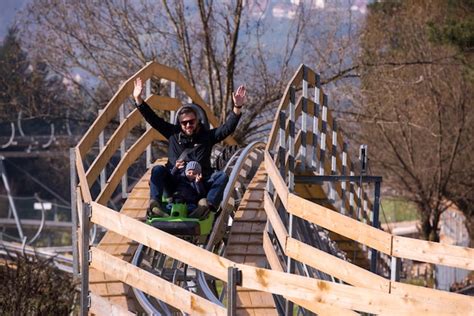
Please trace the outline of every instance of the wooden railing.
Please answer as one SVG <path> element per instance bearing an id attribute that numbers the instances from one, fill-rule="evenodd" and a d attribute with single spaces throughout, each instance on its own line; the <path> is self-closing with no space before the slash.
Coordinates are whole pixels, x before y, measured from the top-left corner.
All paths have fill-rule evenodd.
<path id="1" fill-rule="evenodd" d="M 93 197 L 90 190 L 112 156 L 130 132 L 140 121 L 137 112 L 131 113 L 123 120 L 89 167 L 85 167 L 83 160 L 90 154 L 97 139 L 107 128 L 131 93 L 133 81 L 138 75 L 145 80 L 154 76 L 174 81 L 194 102 L 202 105 L 208 114 L 211 123 L 217 126 L 217 121 L 197 94 L 177 71 L 151 62 L 125 83 L 97 119 L 76 148 L 76 168 L 79 184 L 77 188 L 77 209 L 83 212 L 79 218 L 79 225 L 84 233 L 92 222 L 108 230 L 135 241 L 226 282 L 229 267 L 237 267 L 242 273 L 242 287 L 283 296 L 303 307 L 320 314 L 352 315 L 356 311 L 378 314 L 467 314 L 472 313 L 473 299 L 465 296 L 437 291 L 389 281 L 303 243 L 289 235 L 278 214 L 274 201 L 277 197 L 287 212 L 385 253 L 389 255 L 474 270 L 474 249 L 442 245 L 395 236 L 382 232 L 360 222 L 303 199 L 290 192 L 269 152 L 265 151 L 265 165 L 269 179 L 276 190 L 273 199 L 266 193 L 264 204 L 268 219 L 268 225 L 275 234 L 286 256 L 337 277 L 349 285 L 334 283 L 282 272 L 281 263 L 267 232 L 264 236 L 264 249 L 273 270 L 260 268 L 236 263 L 115 211 L 105 205 L 129 167 L 153 140 L 163 137 L 151 129 L 142 135 L 126 152 L 97 196 Z M 228 313 L 225 308 L 119 259 L 95 247 L 90 247 L 90 266 L 109 275 L 189 314 L 196 315 L 223 315 Z M 91 298 L 91 311 L 100 314 L 115 312 L 125 314 L 129 313 L 92 293 Z M 174 98 L 151 96 L 146 98 L 153 108 L 175 110 L 181 104 Z M 295 142 L 304 148 L 305 141 L 313 139 L 303 128 L 300 136 L 294 135 L 294 121 L 282 130 Z M 337 157 L 331 159 L 330 171 L 337 165 L 340 170 L 348 160 L 343 151 L 340 164 Z M 87 283 L 87 249 L 81 249 L 82 270 Z M 290 151 L 294 158 L 284 156 L 282 160 L 290 168 L 295 162 L 297 146 Z M 275 128 L 267 148 L 273 150 L 276 134 Z M 306 76 L 300 68 L 292 83 Z M 301 105 L 303 115 L 308 114 L 304 97 Z M 325 126 L 324 120 L 317 118 L 317 125 Z M 321 148 L 318 156 L 320 160 L 325 151 Z M 287 101 L 283 100 L 279 108 L 284 108 Z M 333 139 L 337 139 L 340 147 L 339 138 L 335 133 Z M 79 235 L 79 245 L 84 236 Z M 308 82 L 317 81 L 315 77 Z M 328 167 L 324 162 L 323 169 Z"/>
<path id="2" fill-rule="evenodd" d="M 214 126 L 218 126 L 218 120 L 196 91 L 185 79 L 179 71 L 160 64 L 150 62 L 124 83 L 106 106 L 80 141 L 76 147 L 76 167 L 82 196 L 85 202 L 96 201 L 103 204 L 108 201 L 128 169 L 154 140 L 164 140 L 165 138 L 154 129 L 149 129 L 128 148 L 115 168 L 113 172 L 106 181 L 105 187 L 101 188 L 100 194 L 93 199 L 90 189 L 118 149 L 132 130 L 142 122 L 141 116 L 137 109 L 133 109 L 121 122 L 119 118 L 120 108 L 130 103 L 130 97 L 133 90 L 133 82 L 138 76 L 144 81 L 155 78 L 166 81 L 179 89 L 170 94 L 181 96 L 181 99 L 150 94 L 145 101 L 155 110 L 176 111 L 187 98 L 202 107 L 207 114 L 209 122 Z M 83 161 L 86 157 L 93 156 L 94 145 L 99 142 L 100 136 L 111 132 L 114 120 L 120 121 L 120 125 L 115 129 L 103 148 L 98 152 L 89 168 L 85 169 Z M 231 136 L 226 139 L 226 144 L 237 144 Z"/>
<path id="3" fill-rule="evenodd" d="M 146 65 L 132 77 L 124 83 L 103 110 L 75 148 L 75 163 L 78 182 L 76 190 L 76 208 L 80 213 L 87 209 L 94 203 L 102 205 L 106 205 L 122 180 L 127 173 L 131 165 L 137 162 L 146 149 L 153 141 L 166 139 L 154 129 L 148 129 L 139 137 L 135 139 L 130 139 L 131 131 L 142 123 L 142 117 L 135 107 L 127 116 L 123 115 L 124 109 L 131 104 L 130 98 L 133 88 L 133 82 L 138 76 L 145 82 L 149 80 L 160 80 L 161 89 L 169 88 L 168 94 L 176 97 L 161 96 L 148 93 L 146 101 L 154 110 L 175 111 L 184 103 L 192 102 L 201 106 L 206 113 L 210 124 L 217 126 L 218 120 L 193 87 L 189 84 L 181 73 L 175 69 L 151 62 Z M 126 262 L 105 253 L 97 248 L 93 248 L 92 253 L 94 258 L 92 266 L 103 272 L 114 275 L 110 270 L 110 266 L 119 267 L 132 272 L 124 282 L 138 287 L 144 282 L 131 276 L 142 276 L 147 272 L 142 271 Z M 210 302 L 193 294 L 188 294 L 189 301 L 185 302 L 175 298 L 184 296 L 186 291 L 171 284 L 165 284 L 165 289 L 171 289 L 177 296 L 169 302 L 176 307 L 186 311 L 196 313 L 196 308 L 206 311 L 213 311 L 217 314 L 223 313 L 223 308 L 219 306 L 212 306 Z M 117 306 L 110 304 L 99 296 L 91 292 L 92 309 L 101 312 L 121 309 Z M 161 284 L 156 276 L 147 275 L 151 280 L 144 290 L 153 288 L 149 294 L 153 294 L 157 291 L 170 292 L 158 288 L 156 284 Z M 111 159 L 120 148 L 121 153 L 120 159 L 113 167 L 110 175 L 106 174 L 106 167 L 111 164 Z M 84 223 L 82 214 L 80 214 L 78 229 L 88 228 L 90 223 Z M 93 194 L 91 189 L 95 184 L 99 185 L 99 177 L 102 183 L 98 193 Z M 83 249 L 76 250 L 75 260 L 83 260 Z M 225 143 L 230 145 L 237 144 L 232 137 L 227 137 Z M 84 244 L 82 234 L 78 234 L 78 246 Z M 124 148 L 127 140 L 131 144 L 128 148 Z M 92 163 L 88 167 L 86 162 L 92 159 Z M 102 210 L 96 207 L 95 215 Z M 101 139 L 105 140 L 101 147 Z"/>
<path id="4" fill-rule="evenodd" d="M 301 65 L 287 86 L 282 99 L 277 110 L 267 146 L 267 151 L 279 153 L 274 159 L 280 171 L 288 175 L 289 179 L 285 177 L 285 182 L 291 187 L 293 186 L 291 176 L 296 172 L 308 172 L 315 175 L 355 175 L 355 167 L 348 153 L 349 147 L 328 106 L 328 98 L 321 85 L 319 75 L 306 66 Z M 371 225 L 373 220 L 373 207 L 372 202 L 362 188 L 359 192 L 359 183 L 343 181 L 330 183 L 330 188 L 328 200 L 335 205 L 337 200 L 341 201 L 339 212 L 349 215 Z"/>
<path id="5" fill-rule="evenodd" d="M 287 212 L 336 233 L 392 256 L 471 270 L 474 270 L 474 249 L 447 245 L 392 235 L 338 213 L 330 209 L 304 199 L 290 192 L 275 163 L 270 154 L 265 152 L 265 166 L 270 181 L 275 189 L 275 197 L 270 197 L 266 192 L 264 203 L 270 229 L 276 237 L 286 256 L 333 276 L 357 288 L 371 289 L 380 293 L 389 293 L 387 300 L 396 299 L 402 297 L 413 303 L 411 313 L 448 314 L 466 314 L 473 313 L 474 299 L 466 296 L 391 281 L 301 242 L 288 234 L 274 203 L 277 197 Z M 268 234 L 264 239 L 266 242 L 265 251 L 272 268 L 281 269 L 281 264 Z M 376 309 L 380 308 L 379 312 L 391 312 L 383 306 L 372 306 Z M 399 313 L 409 313 L 400 309 Z"/>
<path id="6" fill-rule="evenodd" d="M 366 287 L 337 284 L 286 273 L 236 263 L 205 250 L 129 217 L 116 212 L 92 201 L 92 211 L 91 222 L 97 224 L 191 266 L 225 282 L 227 281 L 227 272 L 229 267 L 235 267 L 242 271 L 242 287 L 281 295 L 305 302 L 306 306 L 312 306 L 315 302 L 328 305 L 338 309 L 356 310 L 371 313 L 396 313 L 459 314 L 468 314 L 474 300 L 469 297 L 416 287 L 398 283 L 389 287 L 369 288 L 369 282 L 365 282 Z M 91 266 L 108 274 L 190 314 L 225 314 L 225 309 L 191 293 L 177 288 L 168 282 L 145 272 L 93 247 Z M 350 275 L 360 272 L 351 268 L 349 263 L 342 261 Z M 286 247 L 294 249 L 297 241 L 286 238 L 289 242 Z M 310 253 L 315 256 L 320 253 Z M 368 280 L 375 280 L 376 276 Z"/>

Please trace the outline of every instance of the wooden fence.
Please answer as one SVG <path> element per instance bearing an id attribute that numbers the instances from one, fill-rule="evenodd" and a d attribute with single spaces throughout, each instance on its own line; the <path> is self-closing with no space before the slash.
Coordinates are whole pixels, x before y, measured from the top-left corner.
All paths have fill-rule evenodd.
<path id="1" fill-rule="evenodd" d="M 242 287 L 283 296 L 316 313 L 350 315 L 357 311 L 376 314 L 466 314 L 473 313 L 473 298 L 427 289 L 389 281 L 342 260 L 331 256 L 290 236 L 276 211 L 277 207 L 274 202 L 276 196 L 288 213 L 311 222 L 392 256 L 470 269 L 474 269 L 474 249 L 443 245 L 394 236 L 378 230 L 370 226 L 299 197 L 290 191 L 269 151 L 265 151 L 265 165 L 269 179 L 275 189 L 275 197 L 265 196 L 265 208 L 268 218 L 268 227 L 272 229 L 287 256 L 341 279 L 348 284 L 338 284 L 293 274 L 284 273 L 274 247 L 267 233 L 263 236 L 265 252 L 273 269 L 265 269 L 236 263 L 115 211 L 105 206 L 130 166 L 134 163 L 152 141 L 164 138 L 151 128 L 123 153 L 122 158 L 106 181 L 97 196 L 92 197 L 91 188 L 103 174 L 105 167 L 132 129 L 140 123 L 140 118 L 135 109 L 122 121 L 87 169 L 84 162 L 92 153 L 93 146 L 118 114 L 120 106 L 125 103 L 132 91 L 133 80 L 139 75 L 144 81 L 154 76 L 175 82 L 187 96 L 206 110 L 211 124 L 217 125 L 217 121 L 199 96 L 178 71 L 155 63 L 150 63 L 126 82 L 112 99 L 76 148 L 76 169 L 79 180 L 77 190 L 77 209 L 83 212 L 91 211 L 90 216 L 79 216 L 79 225 L 85 232 L 91 223 L 96 224 L 191 266 L 225 282 L 229 267 L 237 267 L 242 273 Z M 309 102 L 305 96 L 296 103 L 293 92 L 291 98 L 282 100 L 280 108 L 284 108 L 290 99 L 294 111 L 290 121 L 277 116 L 267 149 L 272 150 L 278 131 L 282 136 L 281 141 L 289 141 L 292 149 L 279 158 L 289 170 L 295 167 L 296 151 L 301 149 L 301 157 L 305 160 L 320 163 L 321 170 L 339 171 L 345 174 L 351 169 L 346 146 L 337 134 L 337 127 L 326 108 L 321 118 L 314 116 L 313 123 L 320 127 L 321 135 L 328 133 L 327 127 L 333 130 L 331 142 L 328 137 L 321 137 L 320 141 L 326 145 L 319 148 L 317 154 L 314 144 L 316 137 L 306 130 L 303 122 L 301 133 L 295 136 L 294 119 L 301 105 L 302 116 L 318 113 L 316 103 Z M 90 266 L 143 291 L 187 313 L 195 315 L 223 315 L 227 313 L 225 308 L 119 259 L 95 247 L 90 247 Z M 100 313 L 129 313 L 91 292 L 91 312 Z M 176 110 L 180 103 L 178 99 L 151 95 L 146 99 L 153 107 L 168 110 Z M 342 184 L 333 188 L 343 199 L 346 191 L 352 194 L 345 207 L 351 208 L 352 202 L 361 204 L 365 197 L 358 197 L 355 188 L 345 188 Z M 293 83 L 302 80 L 319 85 L 317 77 L 302 67 L 293 79 Z M 331 163 L 324 159 L 326 146 L 342 148 L 341 155 L 337 156 L 338 150 L 331 150 Z M 87 249 L 81 249 L 82 259 L 87 255 Z M 87 267 L 83 260 L 82 271 L 87 274 Z M 305 147 L 309 140 L 314 146 Z M 316 110 L 311 113 L 308 104 Z M 168 107 L 161 107 L 162 101 Z"/>

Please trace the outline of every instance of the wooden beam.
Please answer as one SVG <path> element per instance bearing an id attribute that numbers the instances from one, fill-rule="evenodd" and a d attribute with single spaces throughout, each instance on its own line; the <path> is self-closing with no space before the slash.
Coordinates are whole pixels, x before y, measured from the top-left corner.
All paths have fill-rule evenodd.
<path id="1" fill-rule="evenodd" d="M 474 249 L 471 248 L 449 245 L 410 238 L 398 236 L 393 236 L 393 248 L 392 255 L 397 257 L 426 262 L 464 269 L 470 270 L 474 270 Z"/>
<path id="2" fill-rule="evenodd" d="M 158 131 L 152 128 L 148 130 L 130 147 L 116 167 L 111 175 L 108 179 L 106 185 L 95 201 L 102 204 L 106 204 L 109 199 L 110 198 L 120 182 L 122 177 L 126 172 L 129 166 L 145 151 L 147 146 L 155 139 L 162 140 L 166 139 Z"/>
<path id="3" fill-rule="evenodd" d="M 422 298 L 426 303 L 436 305 L 450 305 L 455 315 L 474 315 L 474 298 L 466 295 L 462 295 L 455 293 L 438 290 L 399 282 L 391 282 L 391 286 L 390 293 L 406 298 L 413 297 L 413 296 Z"/>
<path id="4" fill-rule="evenodd" d="M 138 125 L 142 118 L 140 112 L 135 108 L 119 126 L 115 131 L 107 142 L 104 148 L 95 159 L 89 168 L 86 174 L 87 178 L 88 185 L 92 186 L 93 182 L 96 180 L 100 173 L 105 167 L 107 163 L 114 154 L 119 147 L 121 143 L 126 137 L 129 132 L 136 126 Z"/>
<path id="5" fill-rule="evenodd" d="M 93 211 L 91 221 L 126 237 L 136 241 L 194 267 L 206 273 L 225 281 L 227 280 L 227 270 L 228 266 L 234 266 L 242 271 L 242 287 L 315 302 L 337 306 L 342 308 L 370 313 L 418 313 L 431 314 L 442 313 L 449 314 L 455 309 L 447 303 L 442 306 L 428 304 L 416 297 L 412 297 L 408 300 L 404 297 L 384 293 L 370 289 L 352 287 L 352 286 L 317 280 L 301 276 L 235 263 L 171 235 L 96 203 L 92 202 Z"/>
<path id="6" fill-rule="evenodd" d="M 289 191 L 287 185 L 283 179 L 280 175 L 279 171 L 275 165 L 273 160 L 268 151 L 266 149 L 264 155 L 265 168 L 266 172 L 267 172 L 268 176 L 285 208 L 287 208 L 288 204 L 288 197 Z"/>
<path id="7" fill-rule="evenodd" d="M 149 62 L 134 75 L 121 85 L 119 89 L 104 108 L 104 110 L 101 115 L 99 115 L 80 141 L 77 146 L 82 158 L 84 158 L 101 133 L 112 119 L 116 117 L 119 106 L 132 94 L 133 88 L 133 82 L 138 76 L 145 80 L 151 77 L 153 73 L 153 62 Z"/>
<path id="8" fill-rule="evenodd" d="M 156 95 L 151 95 L 151 96 L 147 98 L 146 103 L 152 108 L 157 110 L 176 111 L 181 107 L 182 103 L 179 99 L 164 96 Z"/>
<path id="9" fill-rule="evenodd" d="M 345 216 L 319 205 L 306 200 L 291 193 L 288 196 L 288 212 L 292 214 L 344 236 L 390 255 L 391 253 L 391 235 L 382 231 Z"/>
<path id="10" fill-rule="evenodd" d="M 288 237 L 288 233 L 276 209 L 270 196 L 265 191 L 264 196 L 264 208 L 268 219 L 271 224 L 274 231 L 280 243 L 285 250 L 286 248 L 286 242 Z"/>
<path id="11" fill-rule="evenodd" d="M 164 232 L 130 217 L 114 211 L 102 205 L 92 202 L 93 209 L 91 221 L 130 239 L 184 262 L 221 280 L 227 281 L 227 268 L 233 263 L 229 260 L 221 257 L 194 245 L 184 240 Z"/>
<path id="12" fill-rule="evenodd" d="M 319 315 L 348 315 L 352 316 L 359 315 L 358 313 L 345 309 L 340 308 L 333 306 L 316 302 L 307 301 L 299 299 L 284 297 L 287 299 L 289 299 L 296 304 L 302 307 Z M 273 270 L 283 272 L 283 269 L 280 263 L 277 255 L 273 247 L 269 236 L 267 231 L 264 231 L 263 236 L 263 247 L 268 261 L 272 269 Z"/>
<path id="13" fill-rule="evenodd" d="M 90 313 L 97 315 L 120 316 L 130 316 L 135 314 L 125 309 L 118 305 L 114 304 L 110 301 L 92 292 L 90 294 L 91 300 Z"/>
<path id="14" fill-rule="evenodd" d="M 390 285 L 389 281 L 377 275 L 348 262 L 306 244 L 293 238 L 288 238 L 286 245 L 285 254 L 296 260 L 313 267 L 316 269 L 333 276 L 349 284 L 364 288 L 368 288 L 381 291 L 385 293 L 389 293 Z"/>
<path id="15" fill-rule="evenodd" d="M 275 143 L 277 132 L 276 132 L 279 128 L 279 113 L 287 109 L 289 102 L 289 91 L 292 86 L 297 86 L 301 83 L 303 76 L 303 69 L 304 65 L 300 65 L 300 66 L 291 79 L 286 88 L 277 110 L 275 116 L 270 134 L 267 145 L 266 150 L 269 151 L 273 149 Z"/>
<path id="16" fill-rule="evenodd" d="M 80 193 L 82 195 L 78 195 L 77 198 L 82 200 L 87 203 L 91 202 L 92 200 L 91 192 L 90 191 L 87 180 L 82 159 L 81 154 L 78 147 L 76 147 L 75 150 L 75 162 L 77 175 L 79 179 L 79 185 L 81 189 Z"/>
<path id="17" fill-rule="evenodd" d="M 92 256 L 91 267 L 103 272 L 110 276 L 159 299 L 164 302 L 175 307 L 180 310 L 191 315 L 227 315 L 226 309 L 159 277 L 153 274 L 115 257 L 97 248 L 92 247 Z"/>

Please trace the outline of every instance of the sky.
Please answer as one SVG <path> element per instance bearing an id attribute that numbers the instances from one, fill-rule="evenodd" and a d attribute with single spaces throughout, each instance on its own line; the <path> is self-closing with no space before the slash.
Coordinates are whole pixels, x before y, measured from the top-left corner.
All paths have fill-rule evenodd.
<path id="1" fill-rule="evenodd" d="M 19 10 L 23 7 L 27 0 L 0 0 L 0 40 L 3 40 L 4 36 L 5 36 L 9 26 L 13 23 L 15 16 Z"/>

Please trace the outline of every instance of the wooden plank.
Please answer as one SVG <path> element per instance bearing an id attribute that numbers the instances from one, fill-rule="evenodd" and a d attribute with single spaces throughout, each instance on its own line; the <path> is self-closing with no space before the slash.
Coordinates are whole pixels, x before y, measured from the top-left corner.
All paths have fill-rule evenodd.
<path id="1" fill-rule="evenodd" d="M 81 195 L 77 195 L 77 199 L 80 200 L 84 201 L 86 203 L 90 203 L 92 200 L 91 193 L 88 184 L 82 160 L 81 154 L 77 147 L 76 146 L 75 153 L 75 157 L 76 161 L 75 162 L 77 175 L 79 179 L 79 185 L 81 189 L 80 191 Z"/>
<path id="2" fill-rule="evenodd" d="M 94 222 L 154 249 L 175 258 L 217 278 L 227 280 L 227 268 L 234 265 L 243 272 L 242 286 L 246 288 L 263 291 L 309 301 L 314 301 L 353 310 L 357 310 L 369 313 L 451 313 L 454 309 L 447 304 L 440 309 L 433 310 L 433 306 L 416 297 L 409 297 L 409 305 L 406 298 L 373 290 L 311 279 L 306 277 L 238 264 L 209 252 L 201 248 L 116 212 L 92 201 L 93 210 L 91 220 Z"/>
<path id="3" fill-rule="evenodd" d="M 288 196 L 289 192 L 286 183 L 280 175 L 278 170 L 274 163 L 274 162 L 268 151 L 265 151 L 265 156 L 264 160 L 265 164 L 265 168 L 270 179 L 273 185 L 285 208 L 287 208 L 288 204 Z"/>
<path id="4" fill-rule="evenodd" d="M 443 244 L 399 236 L 393 236 L 393 250 L 392 255 L 397 257 L 426 262 L 470 270 L 474 270 L 474 249 L 470 248 Z"/>
<path id="5" fill-rule="evenodd" d="M 146 148 L 154 139 L 162 140 L 166 139 L 159 132 L 154 129 L 149 129 L 133 144 L 122 158 L 107 181 L 106 185 L 102 191 L 96 199 L 97 203 L 106 204 L 108 200 L 111 196 L 120 182 L 123 176 L 130 165 L 144 152 Z"/>
<path id="6" fill-rule="evenodd" d="M 152 94 L 151 96 L 147 98 L 146 103 L 152 108 L 157 110 L 176 111 L 180 108 L 182 104 L 180 100 L 176 98 L 174 98 Z"/>
<path id="7" fill-rule="evenodd" d="M 289 235 L 273 203 L 270 196 L 265 191 L 264 196 L 264 206 L 267 217 L 280 243 L 285 250 L 286 248 L 286 243 Z"/>
<path id="8" fill-rule="evenodd" d="M 302 198 L 290 193 L 288 199 L 289 208 L 287 208 L 288 212 L 294 215 L 304 219 L 320 226 L 373 248 L 390 255 L 391 251 L 391 235 L 382 231 L 362 223 L 324 207 L 306 200 Z"/>
<path id="9" fill-rule="evenodd" d="M 146 80 L 151 77 L 155 63 L 149 62 L 134 75 L 125 82 L 121 86 L 105 107 L 101 115 L 99 115 L 89 129 L 84 135 L 76 147 L 79 151 L 83 159 L 98 138 L 100 133 L 104 130 L 107 125 L 116 115 L 119 107 L 132 93 L 135 78 L 140 77 L 144 80 Z"/>
<path id="10" fill-rule="evenodd" d="M 310 246 L 295 239 L 290 237 L 287 241 L 285 250 L 285 254 L 296 260 L 306 264 L 335 277 L 347 283 L 355 286 L 377 290 L 387 293 L 389 293 L 390 285 L 389 281 L 377 275 L 327 253 L 316 248 Z"/>
<path id="11" fill-rule="evenodd" d="M 415 296 L 424 298 L 423 299 L 426 303 L 440 306 L 447 305 L 451 305 L 455 314 L 458 315 L 474 315 L 474 297 L 465 295 L 461 295 L 454 293 L 432 289 L 414 285 L 397 282 L 391 282 L 391 293 L 403 297 L 407 298 Z"/>
<path id="12" fill-rule="evenodd" d="M 298 305 L 303 307 L 319 315 L 359 315 L 354 312 L 349 310 L 327 305 L 328 304 L 322 304 L 318 302 L 307 301 L 299 299 L 291 298 L 289 299 Z M 263 237 L 263 246 L 269 263 L 271 268 L 275 271 L 283 272 L 283 269 L 281 265 L 277 255 L 274 249 L 268 233 L 265 230 Z"/>
<path id="13" fill-rule="evenodd" d="M 166 233 L 158 229 L 112 210 L 102 205 L 92 202 L 93 209 L 91 221 L 117 233 L 127 237 L 153 249 L 173 257 L 213 276 L 221 280 L 227 281 L 227 269 L 232 262 L 215 254 L 214 254 L 172 235 Z"/>
<path id="14" fill-rule="evenodd" d="M 117 150 L 122 142 L 130 131 L 136 126 L 138 125 L 142 117 L 138 109 L 134 109 L 119 126 L 112 135 L 108 141 L 104 148 L 95 159 L 90 166 L 86 174 L 87 178 L 88 185 L 91 186 L 95 180 L 96 180 L 100 173 Z"/>
<path id="15" fill-rule="evenodd" d="M 91 267 L 98 269 L 124 282 L 185 312 L 194 315 L 227 315 L 226 309 L 184 289 L 133 265 L 118 259 L 92 246 L 92 256 Z"/>
<path id="16" fill-rule="evenodd" d="M 304 65 L 300 65 L 299 67 L 287 85 L 285 91 L 277 109 L 268 141 L 266 148 L 267 152 L 268 151 L 272 150 L 274 146 L 277 134 L 277 130 L 279 129 L 279 113 L 287 109 L 289 102 L 289 91 L 292 86 L 297 86 L 301 83 L 303 76 L 303 69 Z"/>

